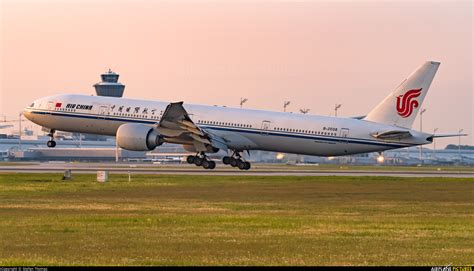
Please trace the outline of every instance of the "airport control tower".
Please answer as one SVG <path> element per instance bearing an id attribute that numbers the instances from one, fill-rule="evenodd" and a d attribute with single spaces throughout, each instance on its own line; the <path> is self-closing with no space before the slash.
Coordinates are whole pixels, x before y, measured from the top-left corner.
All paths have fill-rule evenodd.
<path id="1" fill-rule="evenodd" d="M 105 73 L 101 74 L 101 77 L 102 81 L 93 85 L 95 89 L 98 96 L 121 97 L 123 96 L 125 85 L 122 84 L 118 82 L 119 74 L 115 73 L 109 69 L 109 71 Z"/>

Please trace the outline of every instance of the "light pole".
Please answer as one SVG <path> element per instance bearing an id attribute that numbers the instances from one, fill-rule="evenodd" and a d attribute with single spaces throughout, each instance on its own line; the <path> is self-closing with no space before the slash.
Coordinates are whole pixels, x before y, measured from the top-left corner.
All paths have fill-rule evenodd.
<path id="1" fill-rule="evenodd" d="M 115 162 L 118 163 L 119 161 L 119 147 L 117 142 L 116 140 L 115 153 Z"/>
<path id="2" fill-rule="evenodd" d="M 461 149 L 461 134 L 463 131 L 463 129 L 460 129 L 458 133 L 459 134 L 458 139 L 458 152 L 459 154 L 460 162 L 462 162 Z"/>
<path id="3" fill-rule="evenodd" d="M 22 116 L 22 112 L 20 112 L 19 115 L 19 150 L 23 149 L 22 148 L 21 142 L 22 128 L 22 118 L 21 120 Z"/>
<path id="4" fill-rule="evenodd" d="M 338 109 L 343 105 L 341 104 L 335 104 L 335 109 L 334 107 L 335 113 L 335 117 L 337 117 L 337 113 Z"/>
<path id="5" fill-rule="evenodd" d="M 420 132 L 422 132 L 422 119 L 423 115 L 426 111 L 426 109 L 424 108 L 420 110 Z M 420 155 L 419 160 L 420 158 L 420 163 L 423 164 L 423 160 L 422 145 L 420 145 Z"/>
<path id="6" fill-rule="evenodd" d="M 436 150 L 436 144 L 435 137 L 433 137 L 433 157 L 436 158 L 436 152 L 435 154 Z M 434 128 L 433 133 L 434 136 L 438 130 L 438 128 Z"/>
<path id="7" fill-rule="evenodd" d="M 299 110 L 301 111 L 300 112 L 303 114 L 307 114 L 310 110 L 311 109 L 303 108 Z"/>
<path id="8" fill-rule="evenodd" d="M 248 99 L 246 98 L 242 98 L 241 96 L 240 103 L 240 108 L 242 108 L 244 103 L 248 101 Z"/>
<path id="9" fill-rule="evenodd" d="M 288 101 L 284 101 L 284 106 L 283 104 L 284 110 L 285 113 L 286 111 L 287 106 L 292 102 Z"/>

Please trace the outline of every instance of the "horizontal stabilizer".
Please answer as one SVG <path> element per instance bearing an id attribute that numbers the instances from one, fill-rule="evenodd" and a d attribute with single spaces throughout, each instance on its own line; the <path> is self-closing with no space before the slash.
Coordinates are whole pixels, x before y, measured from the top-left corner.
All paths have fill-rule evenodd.
<path id="1" fill-rule="evenodd" d="M 468 134 L 462 134 L 458 133 L 456 134 L 436 134 L 431 137 L 435 138 L 450 137 L 466 136 L 468 136 Z"/>
<path id="2" fill-rule="evenodd" d="M 367 115 L 363 115 L 361 116 L 354 116 L 349 118 L 354 119 L 356 119 L 360 120 L 365 118 L 366 116 Z"/>
<path id="3" fill-rule="evenodd" d="M 399 130 L 391 130 L 393 131 L 389 131 L 378 133 L 376 133 L 372 134 L 372 136 L 378 139 L 401 139 L 411 137 L 412 135 L 409 131 Z"/>

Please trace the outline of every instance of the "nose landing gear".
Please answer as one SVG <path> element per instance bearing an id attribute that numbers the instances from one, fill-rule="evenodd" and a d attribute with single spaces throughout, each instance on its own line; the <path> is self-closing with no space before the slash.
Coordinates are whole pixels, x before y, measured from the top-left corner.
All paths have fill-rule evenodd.
<path id="1" fill-rule="evenodd" d="M 48 133 L 49 138 L 50 138 L 48 142 L 47 141 L 47 146 L 51 148 L 54 148 L 56 146 L 56 142 L 54 141 L 54 137 L 55 129 L 51 129 L 50 132 L 51 133 Z"/>

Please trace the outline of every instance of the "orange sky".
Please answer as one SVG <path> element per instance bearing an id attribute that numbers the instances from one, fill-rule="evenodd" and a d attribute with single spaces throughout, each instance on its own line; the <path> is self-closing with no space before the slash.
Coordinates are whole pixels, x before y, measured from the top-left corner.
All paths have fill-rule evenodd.
<path id="1" fill-rule="evenodd" d="M 126 84 L 125 96 L 130 97 L 195 103 L 237 106 L 241 96 L 250 99 L 245 106 L 251 108 L 282 110 L 283 100 L 291 100 L 289 110 L 296 112 L 301 108 L 309 108 L 313 114 L 330 115 L 336 102 L 343 104 L 339 115 L 349 116 L 366 114 L 408 75 L 425 60 L 435 60 L 443 62 L 425 100 L 424 131 L 431 131 L 437 126 L 440 132 L 456 132 L 460 127 L 473 134 L 473 56 L 472 23 L 473 5 L 471 1 L 307 1 L 292 2 L 272 1 L 101 1 L 35 1 L 1 0 L 0 115 L 14 116 L 33 100 L 42 96 L 63 93 L 93 94 L 92 84 L 99 82 L 99 74 L 110 68 L 121 74 L 120 81 Z M 473 135 L 463 139 L 463 143 L 474 145 Z M 440 146 L 457 140 L 439 140 Z"/>

